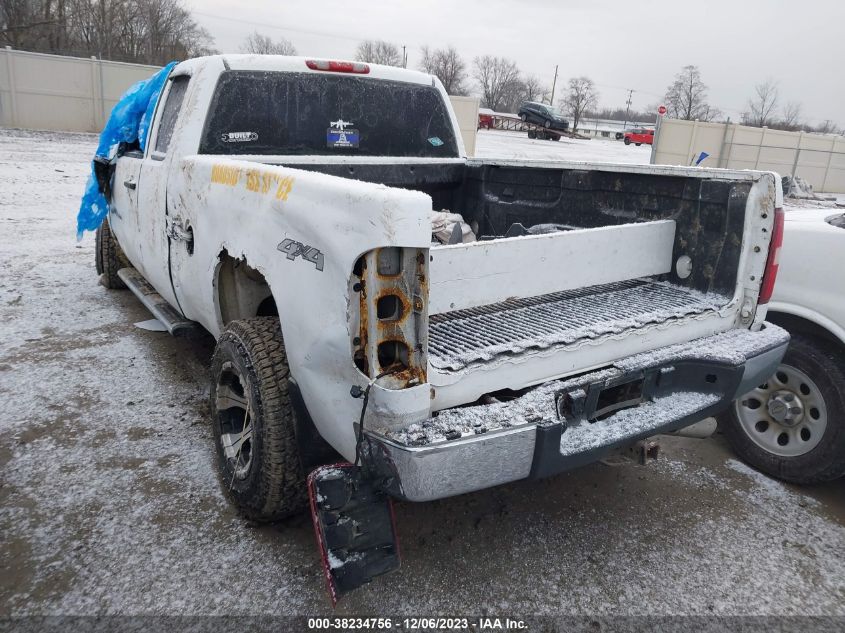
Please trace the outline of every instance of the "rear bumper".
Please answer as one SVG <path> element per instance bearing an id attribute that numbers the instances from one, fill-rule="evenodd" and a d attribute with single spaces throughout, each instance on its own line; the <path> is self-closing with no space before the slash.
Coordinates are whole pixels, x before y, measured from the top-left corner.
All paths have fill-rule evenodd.
<path id="1" fill-rule="evenodd" d="M 626 358 L 600 370 L 543 384 L 511 401 L 440 411 L 438 416 L 400 431 L 365 430 L 364 458 L 390 494 L 412 501 L 425 501 L 474 491 L 526 478 L 545 477 L 602 459 L 608 452 L 649 436 L 673 431 L 725 410 L 734 399 L 771 376 L 786 350 L 790 335 L 783 329 L 766 322 L 760 331 L 736 330 Z"/>

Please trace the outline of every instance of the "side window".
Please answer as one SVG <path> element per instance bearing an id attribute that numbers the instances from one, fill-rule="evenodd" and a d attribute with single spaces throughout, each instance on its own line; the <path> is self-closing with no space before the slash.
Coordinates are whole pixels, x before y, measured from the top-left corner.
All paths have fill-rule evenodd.
<path id="1" fill-rule="evenodd" d="M 190 76 L 179 76 L 174 78 L 170 82 L 170 88 L 162 112 L 154 148 L 155 152 L 166 153 L 171 140 L 177 119 L 186 93 Z"/>

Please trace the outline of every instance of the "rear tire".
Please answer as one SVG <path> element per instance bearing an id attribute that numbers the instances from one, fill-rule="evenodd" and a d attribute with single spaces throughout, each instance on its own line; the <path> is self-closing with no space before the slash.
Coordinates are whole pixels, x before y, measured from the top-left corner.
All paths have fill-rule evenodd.
<path id="1" fill-rule="evenodd" d="M 537 135 L 536 131 L 532 130 L 529 130 L 527 133 L 529 139 L 534 139 L 538 136 Z"/>
<path id="2" fill-rule="evenodd" d="M 288 390 L 289 372 L 279 319 L 275 317 L 259 317 L 230 322 L 217 342 L 211 365 L 211 410 L 219 474 L 224 491 L 244 516 L 252 520 L 264 522 L 278 520 L 304 510 L 307 500 L 304 468 L 301 461 L 295 435 L 295 416 Z"/>
<path id="3" fill-rule="evenodd" d="M 778 371 L 763 385 L 739 398 L 719 419 L 721 429 L 739 457 L 753 467 L 769 475 L 792 483 L 807 484 L 835 479 L 845 474 L 845 358 L 823 341 L 800 334 L 793 334 L 789 347 Z M 797 415 L 792 419 L 780 423 L 771 413 L 779 413 L 777 403 L 771 410 L 768 403 L 773 399 L 784 400 Z"/>
<path id="4" fill-rule="evenodd" d="M 543 124 L 543 127 L 547 129 L 549 129 L 551 126 L 551 121 L 549 120 L 545 120 Z"/>
<path id="5" fill-rule="evenodd" d="M 100 277 L 100 282 L 108 289 L 125 289 L 126 287 L 122 280 L 117 276 L 117 271 L 130 265 L 110 229 L 107 217 L 97 229 L 95 235 L 95 263 L 97 273 Z"/>
<path id="6" fill-rule="evenodd" d="M 519 115 L 522 122 L 526 122 L 527 120 L 527 114 L 523 113 Z"/>

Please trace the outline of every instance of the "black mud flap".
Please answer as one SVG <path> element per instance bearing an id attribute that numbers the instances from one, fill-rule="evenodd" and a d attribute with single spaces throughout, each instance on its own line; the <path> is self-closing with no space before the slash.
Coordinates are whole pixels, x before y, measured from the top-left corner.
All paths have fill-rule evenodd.
<path id="1" fill-rule="evenodd" d="M 397 570 L 400 566 L 400 553 L 391 498 L 373 485 L 364 475 L 362 469 L 349 463 L 318 467 L 308 477 L 308 490 L 312 517 L 330 597 L 333 607 L 342 596 L 381 575 Z"/>

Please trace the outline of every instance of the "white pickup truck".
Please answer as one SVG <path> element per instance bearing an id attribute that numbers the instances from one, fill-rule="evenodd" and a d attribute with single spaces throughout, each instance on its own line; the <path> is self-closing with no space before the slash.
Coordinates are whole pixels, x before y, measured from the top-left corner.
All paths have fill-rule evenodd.
<path id="1" fill-rule="evenodd" d="M 775 276 L 782 218 L 781 184 L 774 173 L 689 168 L 467 158 L 447 94 L 434 76 L 392 67 L 291 57 L 228 55 L 187 60 L 173 68 L 157 107 L 145 153 L 124 146 L 116 162 L 109 216 L 98 232 L 97 266 L 107 287 L 129 286 L 173 333 L 197 322 L 218 339 L 211 374 L 212 415 L 222 483 L 243 514 L 257 520 L 275 520 L 305 507 L 307 472 L 325 459 L 324 446 L 361 465 L 367 481 L 388 495 L 413 501 L 438 499 L 523 479 L 543 477 L 601 459 L 611 451 L 717 414 L 775 370 L 789 341 L 786 331 L 763 321 Z M 458 214 L 452 230 L 433 232 L 433 224 Z"/>

